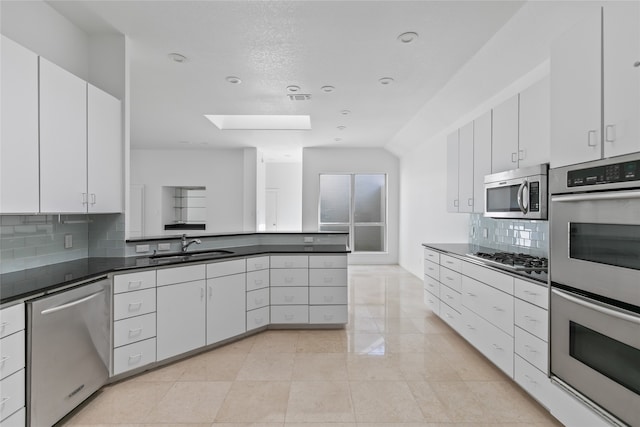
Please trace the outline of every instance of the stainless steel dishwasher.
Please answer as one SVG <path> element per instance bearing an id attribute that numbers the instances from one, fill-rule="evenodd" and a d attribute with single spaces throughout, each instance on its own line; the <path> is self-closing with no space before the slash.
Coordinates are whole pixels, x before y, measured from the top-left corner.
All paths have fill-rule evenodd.
<path id="1" fill-rule="evenodd" d="M 111 287 L 109 279 L 104 278 L 36 299 L 27 302 L 28 330 L 27 356 L 28 360 L 28 384 L 27 391 L 29 419 L 29 426 L 51 426 L 71 411 L 106 383 L 109 374 L 111 329 L 110 325 Z"/>

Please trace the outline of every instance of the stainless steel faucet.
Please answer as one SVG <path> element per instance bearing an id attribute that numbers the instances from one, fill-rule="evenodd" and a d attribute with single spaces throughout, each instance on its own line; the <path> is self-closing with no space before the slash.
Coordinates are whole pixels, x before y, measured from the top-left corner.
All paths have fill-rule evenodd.
<path id="1" fill-rule="evenodd" d="M 187 242 L 186 234 L 183 234 L 181 240 L 181 248 L 182 252 L 187 252 L 188 247 L 193 244 L 201 244 L 201 240 L 199 239 L 192 239 L 191 241 Z"/>

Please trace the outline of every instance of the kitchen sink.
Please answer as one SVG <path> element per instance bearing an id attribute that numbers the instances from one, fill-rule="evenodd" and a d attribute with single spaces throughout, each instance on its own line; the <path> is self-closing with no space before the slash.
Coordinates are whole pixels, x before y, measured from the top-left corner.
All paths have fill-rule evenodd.
<path id="1" fill-rule="evenodd" d="M 209 251 L 187 252 L 156 254 L 152 255 L 148 257 L 148 258 L 157 262 L 166 262 L 185 261 L 193 259 L 204 259 L 215 258 L 219 256 L 224 255 L 233 254 L 233 251 L 223 250 L 211 250 Z"/>

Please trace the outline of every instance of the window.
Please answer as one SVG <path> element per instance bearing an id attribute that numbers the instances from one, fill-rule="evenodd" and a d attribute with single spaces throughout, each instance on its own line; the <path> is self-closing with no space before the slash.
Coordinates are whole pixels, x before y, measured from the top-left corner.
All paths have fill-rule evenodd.
<path id="1" fill-rule="evenodd" d="M 319 216 L 319 231 L 350 232 L 350 246 L 353 252 L 386 252 L 386 174 L 320 174 Z"/>

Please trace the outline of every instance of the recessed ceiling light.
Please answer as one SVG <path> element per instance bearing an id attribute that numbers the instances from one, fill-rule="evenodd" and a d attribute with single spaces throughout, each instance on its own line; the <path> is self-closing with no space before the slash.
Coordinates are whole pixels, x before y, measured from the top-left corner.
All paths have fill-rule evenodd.
<path id="1" fill-rule="evenodd" d="M 352 112 L 350 110 L 346 109 L 344 110 L 343 110 L 339 113 L 342 115 L 348 115 Z"/>
<path id="2" fill-rule="evenodd" d="M 397 38 L 397 40 L 401 42 L 406 44 L 414 42 L 418 37 L 418 34 L 415 32 L 407 32 L 400 34 Z"/>
<path id="3" fill-rule="evenodd" d="M 215 126 L 222 130 L 311 130 L 310 115 L 205 115 Z"/>
<path id="4" fill-rule="evenodd" d="M 183 63 L 187 61 L 187 57 L 178 53 L 171 53 L 167 56 L 173 61 L 179 63 Z"/>
<path id="5" fill-rule="evenodd" d="M 394 79 L 390 77 L 384 77 L 379 79 L 379 83 L 383 85 L 388 85 L 394 82 Z"/>
<path id="6" fill-rule="evenodd" d="M 334 91 L 335 89 L 335 87 L 328 85 L 321 87 L 321 90 L 326 93 L 330 93 Z"/>
<path id="7" fill-rule="evenodd" d="M 226 81 L 232 84 L 239 84 L 242 82 L 240 78 L 235 76 L 227 76 L 226 79 Z"/>
<path id="8" fill-rule="evenodd" d="M 293 93 L 299 92 L 301 88 L 299 86 L 295 85 L 291 85 L 286 88 L 288 92 Z"/>
<path id="9" fill-rule="evenodd" d="M 341 126 L 337 126 L 337 129 L 342 130 L 343 130 L 347 127 L 343 125 L 339 125 Z"/>

